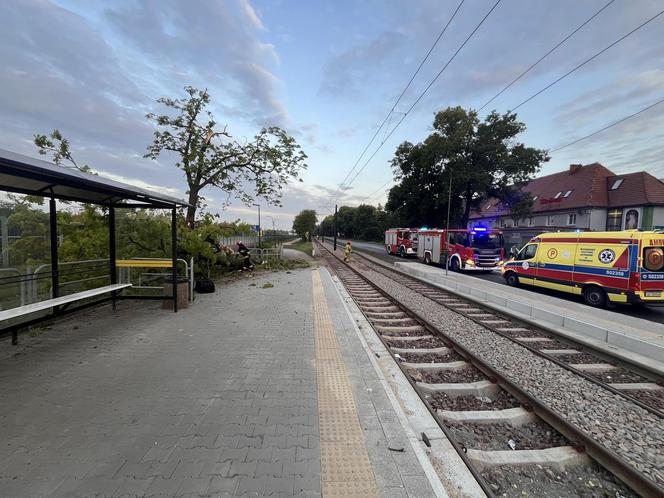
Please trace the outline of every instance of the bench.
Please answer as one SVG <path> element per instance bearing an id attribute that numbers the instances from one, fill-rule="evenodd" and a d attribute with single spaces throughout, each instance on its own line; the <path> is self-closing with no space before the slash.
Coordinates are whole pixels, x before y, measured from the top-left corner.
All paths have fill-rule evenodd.
<path id="1" fill-rule="evenodd" d="M 22 317 L 36 312 L 43 311 L 65 305 L 88 298 L 108 293 L 113 293 L 132 286 L 127 282 L 125 284 L 113 284 L 63 296 L 5 310 L 0 312 L 0 323 L 10 319 Z M 16 328 L 12 327 L 12 344 L 17 344 Z M 17 326 L 24 326 L 28 324 L 20 324 Z"/>

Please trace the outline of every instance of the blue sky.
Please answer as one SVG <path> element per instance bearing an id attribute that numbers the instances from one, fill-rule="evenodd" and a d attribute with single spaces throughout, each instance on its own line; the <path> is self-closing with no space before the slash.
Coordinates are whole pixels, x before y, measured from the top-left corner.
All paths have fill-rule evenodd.
<path id="1" fill-rule="evenodd" d="M 400 141 L 421 141 L 429 132 L 434 112 L 451 105 L 477 108 L 601 7 L 609 0 L 503 0 L 424 98 L 346 191 L 337 189 L 460 0 L 344 0 L 332 2 L 269 0 L 119 0 L 107 3 L 78 0 L 4 0 L 0 5 L 5 27 L 0 34 L 0 114 L 0 147 L 35 156 L 31 136 L 58 128 L 72 141 L 77 158 L 105 175 L 183 196 L 185 187 L 181 173 L 165 160 L 157 162 L 141 158 L 153 132 L 144 115 L 158 108 L 154 101 L 161 96 L 181 96 L 185 84 L 209 88 L 216 116 L 235 136 L 251 136 L 263 125 L 281 125 L 297 139 L 309 157 L 304 182 L 287 187 L 282 208 L 263 206 L 263 212 L 283 228 L 290 228 L 293 215 L 305 207 L 325 215 L 338 196 L 339 203 L 356 204 L 391 178 L 389 160 Z M 529 129 L 519 138 L 529 146 L 552 149 L 664 98 L 664 15 L 516 111 Z M 504 112 L 664 8 L 658 0 L 615 0 L 609 7 L 488 108 Z M 600 162 L 617 173 L 645 170 L 664 178 L 663 104 L 594 138 L 553 154 L 542 175 L 567 168 L 570 163 Z M 405 111 L 493 4 L 495 0 L 467 0 L 396 110 Z M 242 218 L 255 223 L 255 210 L 235 201 L 221 215 L 228 219 Z M 211 189 L 207 194 L 209 210 L 218 211 L 226 196 Z M 370 201 L 385 202 L 385 195 L 380 191 Z M 396 113 L 389 121 L 394 124 L 401 116 Z"/>

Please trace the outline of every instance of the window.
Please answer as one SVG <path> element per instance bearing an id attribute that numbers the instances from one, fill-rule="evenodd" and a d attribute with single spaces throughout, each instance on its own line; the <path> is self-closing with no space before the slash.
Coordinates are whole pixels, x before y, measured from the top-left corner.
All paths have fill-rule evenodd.
<path id="1" fill-rule="evenodd" d="M 567 225 L 576 225 L 576 214 L 574 213 L 570 214 L 568 214 Z"/>
<path id="2" fill-rule="evenodd" d="M 623 213 L 622 209 L 612 209 L 607 214 L 607 222 L 606 227 L 607 231 L 617 231 L 621 230 L 622 224 L 622 217 Z"/>
<path id="3" fill-rule="evenodd" d="M 514 227 L 518 227 L 520 224 L 520 220 L 518 219 L 514 219 Z"/>
<path id="4" fill-rule="evenodd" d="M 566 191 L 563 197 L 566 198 L 570 196 L 573 191 L 574 190 L 569 190 L 567 191 Z"/>
<path id="5" fill-rule="evenodd" d="M 548 215 L 547 218 L 546 225 L 549 226 L 553 226 L 555 222 L 555 217 L 552 215 Z"/>
<path id="6" fill-rule="evenodd" d="M 532 200 L 535 201 L 537 200 L 539 196 L 534 196 Z"/>
<path id="7" fill-rule="evenodd" d="M 554 199 L 559 199 L 561 196 L 563 192 L 561 191 L 562 192 L 558 192 L 554 197 Z"/>
<path id="8" fill-rule="evenodd" d="M 624 180 L 625 179 L 620 178 L 615 180 L 610 189 L 611 190 L 616 190 L 620 187 Z"/>
<path id="9" fill-rule="evenodd" d="M 635 209 L 631 209 L 627 211 L 625 218 L 625 230 L 634 229 L 638 229 L 639 212 Z"/>
<path id="10" fill-rule="evenodd" d="M 519 261 L 533 259 L 536 255 L 538 244 L 529 244 L 522 248 L 519 252 L 514 259 Z"/>
<path id="11" fill-rule="evenodd" d="M 645 269 L 652 271 L 660 271 L 664 270 L 664 249 L 659 247 L 650 247 L 644 249 L 644 255 L 643 260 Z"/>

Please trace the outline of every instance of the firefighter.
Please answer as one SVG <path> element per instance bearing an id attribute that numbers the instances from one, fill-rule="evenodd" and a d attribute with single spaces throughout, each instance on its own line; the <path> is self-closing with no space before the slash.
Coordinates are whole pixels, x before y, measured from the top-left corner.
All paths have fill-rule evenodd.
<path id="1" fill-rule="evenodd" d="M 352 246 L 350 241 L 347 241 L 345 246 L 344 249 L 344 262 L 346 263 L 350 263 L 351 259 L 352 250 Z"/>
<path id="2" fill-rule="evenodd" d="M 251 262 L 249 249 L 241 241 L 237 241 L 236 246 L 237 244 L 237 251 L 241 256 L 243 260 L 243 270 L 251 270 L 255 266 Z"/>

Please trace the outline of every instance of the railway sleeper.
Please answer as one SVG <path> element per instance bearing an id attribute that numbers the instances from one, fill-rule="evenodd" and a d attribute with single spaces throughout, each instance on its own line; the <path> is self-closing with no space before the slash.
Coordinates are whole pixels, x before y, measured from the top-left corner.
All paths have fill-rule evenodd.
<path id="1" fill-rule="evenodd" d="M 391 348 L 392 352 L 398 354 L 419 354 L 423 355 L 428 354 L 438 354 L 443 355 L 451 353 L 453 349 L 446 347 L 439 347 L 437 348 L 419 348 L 415 349 L 401 348 Z"/>
<path id="2" fill-rule="evenodd" d="M 567 365 L 576 369 L 587 372 L 601 372 L 613 370 L 620 368 L 608 363 L 570 363 Z"/>
<path id="3" fill-rule="evenodd" d="M 443 392 L 449 396 L 454 397 L 464 395 L 483 396 L 493 394 L 499 391 L 500 387 L 496 384 L 488 380 L 481 380 L 481 381 L 466 383 L 445 383 L 433 384 L 416 382 L 416 385 L 423 391 L 430 393 Z"/>
<path id="4" fill-rule="evenodd" d="M 538 421 L 538 417 L 531 411 L 529 411 L 522 407 L 517 407 L 499 410 L 456 411 L 438 409 L 436 412 L 442 419 L 455 422 L 481 424 L 503 424 L 517 427 Z"/>
<path id="5" fill-rule="evenodd" d="M 406 368 L 418 370 L 436 371 L 437 370 L 457 370 L 467 368 L 470 364 L 465 361 L 452 361 L 454 362 L 438 363 L 414 363 L 404 362 L 403 365 Z"/>
<path id="6" fill-rule="evenodd" d="M 472 449 L 468 449 L 466 454 L 470 461 L 480 470 L 504 465 L 515 466 L 525 466 L 538 465 L 552 467 L 562 471 L 567 467 L 573 465 L 590 465 L 590 459 L 586 453 L 579 452 L 571 446 L 560 446 L 551 448 L 532 450 L 507 450 L 489 451 Z"/>
<path id="7" fill-rule="evenodd" d="M 657 391 L 664 390 L 664 387 L 658 384 L 650 382 L 644 382 L 640 383 L 609 383 L 608 385 L 616 389 L 627 391 Z"/>
<path id="8" fill-rule="evenodd" d="M 398 326 L 385 326 L 374 324 L 374 329 L 380 333 L 389 334 L 401 333 L 405 334 L 414 333 L 421 333 L 426 331 L 426 329 L 420 325 Z M 420 338 L 425 337 L 424 335 L 420 335 Z M 433 337 L 430 335 L 426 335 L 426 337 Z M 392 335 L 389 336 L 392 337 Z"/>
<path id="9" fill-rule="evenodd" d="M 426 339 L 432 339 L 435 337 L 431 335 L 411 336 L 395 336 L 385 335 L 384 338 L 389 341 L 392 340 L 396 341 L 413 342 Z M 408 351 L 413 351 L 411 350 L 405 350 Z"/>

